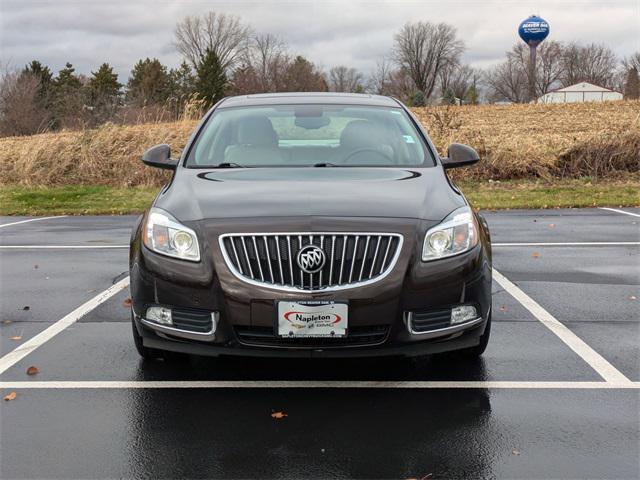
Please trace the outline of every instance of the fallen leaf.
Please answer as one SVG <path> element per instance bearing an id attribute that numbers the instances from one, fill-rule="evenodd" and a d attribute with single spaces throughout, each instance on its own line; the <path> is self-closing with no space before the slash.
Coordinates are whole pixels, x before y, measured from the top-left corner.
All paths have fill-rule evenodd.
<path id="1" fill-rule="evenodd" d="M 538 258 L 540 257 L 540 253 L 538 252 L 533 252 L 532 257 L 534 258 Z"/>
<path id="2" fill-rule="evenodd" d="M 271 412 L 271 417 L 275 419 L 281 419 L 288 416 L 288 415 L 282 412 L 273 412 L 272 414 Z"/>
<path id="3" fill-rule="evenodd" d="M 10 337 L 10 340 L 21 340 L 22 338 L 22 336 L 21 335 L 18 335 Z"/>
<path id="4" fill-rule="evenodd" d="M 26 371 L 27 375 L 33 376 L 34 375 L 38 374 L 39 372 L 38 368 L 34 366 L 30 366 Z"/>
<path id="5" fill-rule="evenodd" d="M 22 310 L 25 311 L 26 311 L 30 310 L 30 306 L 26 305 L 28 306 L 24 306 Z"/>
<path id="6" fill-rule="evenodd" d="M 513 449 L 512 452 L 513 455 L 519 455 L 522 453 L 517 449 Z"/>
<path id="7" fill-rule="evenodd" d="M 6 401 L 9 401 L 14 400 L 17 396 L 17 395 L 15 391 L 12 391 L 4 397 L 5 402 Z"/>
<path id="8" fill-rule="evenodd" d="M 126 298 L 123 302 L 123 307 L 127 308 L 131 307 L 132 303 L 132 299 L 130 298 Z"/>

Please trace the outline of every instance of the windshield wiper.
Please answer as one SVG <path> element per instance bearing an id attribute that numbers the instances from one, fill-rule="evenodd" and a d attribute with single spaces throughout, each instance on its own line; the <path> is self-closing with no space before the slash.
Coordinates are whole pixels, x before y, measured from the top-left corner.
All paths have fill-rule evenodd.
<path id="1" fill-rule="evenodd" d="M 219 164 L 211 166 L 210 168 L 248 168 L 236 163 L 230 162 L 224 162 Z"/>
<path id="2" fill-rule="evenodd" d="M 319 163 L 313 164 L 313 167 L 337 167 L 340 166 L 329 162 L 321 162 Z"/>

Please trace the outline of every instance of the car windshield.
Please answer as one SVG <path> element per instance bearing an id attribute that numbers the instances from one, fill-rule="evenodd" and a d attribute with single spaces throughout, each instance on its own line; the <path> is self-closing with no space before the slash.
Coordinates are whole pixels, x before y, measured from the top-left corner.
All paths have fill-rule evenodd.
<path id="1" fill-rule="evenodd" d="M 187 167 L 247 167 L 286 166 L 297 167 L 320 166 L 373 166 L 386 167 L 409 166 L 433 166 L 434 162 L 420 135 L 405 111 L 399 108 L 341 105 L 275 105 L 251 107 L 222 108 L 214 112 L 202 129 L 189 153 L 186 163 Z"/>

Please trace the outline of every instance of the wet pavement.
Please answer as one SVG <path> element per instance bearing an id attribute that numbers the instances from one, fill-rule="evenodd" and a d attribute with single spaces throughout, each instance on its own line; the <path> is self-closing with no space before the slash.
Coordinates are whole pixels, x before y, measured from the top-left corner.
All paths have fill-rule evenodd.
<path id="1" fill-rule="evenodd" d="M 18 360 L 12 360 L 13 351 L 53 324 L 127 275 L 127 242 L 135 217 L 62 217 L 8 225 L 28 218 L 0 217 L 0 395 L 16 391 L 16 400 L 0 402 L 0 478 L 510 478 L 640 478 L 640 209 L 621 209 L 629 214 L 599 209 L 486 212 L 494 245 L 494 267 L 569 331 L 558 334 L 500 284 L 494 281 L 492 338 L 484 357 L 476 362 L 443 355 L 417 361 L 404 359 L 294 359 L 192 358 L 179 362 L 141 362 L 132 345 L 125 288 Z M 573 333 L 587 344 L 587 351 L 572 348 Z M 601 374 L 614 370 L 623 380 L 609 383 Z M 40 371 L 28 377 L 26 369 L 33 364 Z M 271 418 L 276 411 L 287 415 L 280 419 Z M 600 358 L 611 367 L 603 369 Z"/>

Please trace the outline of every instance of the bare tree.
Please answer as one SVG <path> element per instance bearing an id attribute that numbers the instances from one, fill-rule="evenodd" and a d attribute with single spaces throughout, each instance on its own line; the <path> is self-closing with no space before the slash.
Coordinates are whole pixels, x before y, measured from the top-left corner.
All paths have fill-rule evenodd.
<path id="1" fill-rule="evenodd" d="M 460 55 L 464 50 L 464 43 L 458 39 L 456 29 L 452 26 L 444 23 L 434 24 L 427 22 L 406 23 L 395 36 L 395 45 L 394 52 L 396 61 L 410 76 L 418 90 L 423 92 L 425 99 L 429 99 L 434 91 L 440 71 L 448 66 L 458 63 Z"/>
<path id="2" fill-rule="evenodd" d="M 363 75 L 354 68 L 351 68 L 341 65 L 330 69 L 328 77 L 329 90 L 335 92 L 361 92 L 365 90 L 362 85 L 363 79 Z"/>
<path id="3" fill-rule="evenodd" d="M 401 100 L 406 103 L 410 100 L 412 96 L 416 91 L 416 86 L 408 72 L 403 68 L 399 68 L 389 73 L 389 82 L 387 86 L 388 94 Z"/>
<path id="4" fill-rule="evenodd" d="M 634 68 L 638 71 L 640 71 L 640 51 L 638 51 L 629 56 L 622 59 L 616 72 L 614 82 L 612 88 L 621 92 L 625 92 L 628 78 L 630 73 Z"/>
<path id="5" fill-rule="evenodd" d="M 628 57 L 622 59 L 621 63 L 625 71 L 627 72 L 635 67 L 637 71 L 640 71 L 640 51 L 634 53 Z"/>
<path id="6" fill-rule="evenodd" d="M 230 79 L 227 91 L 228 95 L 245 95 L 263 92 L 261 83 L 255 70 L 249 65 L 244 64 L 235 69 Z"/>
<path id="7" fill-rule="evenodd" d="M 528 94 L 528 80 L 526 72 L 518 60 L 513 56 L 508 56 L 506 60 L 494 67 L 488 70 L 484 78 L 489 90 L 489 101 L 506 101 L 516 103 L 522 103 L 526 101 Z"/>
<path id="8" fill-rule="evenodd" d="M 441 96 L 445 99 L 449 101 L 455 100 L 460 101 L 464 100 L 470 89 L 476 85 L 479 75 L 477 71 L 468 65 L 452 65 L 441 70 L 440 77 Z"/>
<path id="9" fill-rule="evenodd" d="M 212 11 L 200 16 L 187 16 L 181 21 L 177 23 L 175 30 L 175 45 L 179 52 L 196 68 L 201 62 L 208 50 L 212 51 L 219 59 L 225 71 L 231 70 L 237 63 L 246 46 L 250 33 L 249 27 L 242 23 L 241 19 L 234 15 L 218 13 Z"/>
<path id="10" fill-rule="evenodd" d="M 245 67 L 250 67 L 256 79 L 258 91 L 265 92 L 274 92 L 281 91 L 283 85 L 285 72 L 290 60 L 286 43 L 278 37 L 272 34 L 258 34 L 251 37 L 249 45 L 246 51 L 245 60 Z"/>
<path id="11" fill-rule="evenodd" d="M 538 48 L 536 71 L 536 86 L 538 95 L 543 95 L 558 86 L 563 74 L 563 67 L 562 62 L 563 48 L 562 44 L 556 41 L 543 42 Z"/>
<path id="12" fill-rule="evenodd" d="M 283 90 L 293 92 L 314 92 L 327 91 L 328 87 L 323 74 L 312 62 L 301 56 L 296 56 L 287 66 L 284 76 Z"/>
<path id="13" fill-rule="evenodd" d="M 0 135 L 4 136 L 23 135 L 29 135 L 42 132 L 47 129 L 51 116 L 39 105 L 38 96 L 40 85 L 40 80 L 35 74 L 26 72 L 5 72 L 0 79 Z"/>
<path id="14" fill-rule="evenodd" d="M 489 97 L 495 101 L 526 102 L 528 98 L 529 52 L 528 47 L 522 43 L 517 43 L 507 52 L 507 60 L 485 73 L 485 82 L 489 87 Z M 542 43 L 538 48 L 535 70 L 535 80 L 536 96 L 540 96 L 560 86 L 564 71 L 563 54 L 563 47 L 561 43 L 554 41 Z"/>
<path id="15" fill-rule="evenodd" d="M 376 62 L 376 66 L 370 75 L 367 84 L 367 90 L 374 94 L 383 95 L 390 95 L 390 88 L 392 68 L 391 62 L 387 56 L 383 56 Z"/>
<path id="16" fill-rule="evenodd" d="M 539 46 L 536 58 L 535 75 L 535 79 L 536 97 L 543 95 L 553 89 L 560 86 L 560 81 L 563 75 L 564 68 L 562 59 L 564 50 L 562 43 L 555 41 L 544 42 Z M 529 68 L 530 55 L 528 46 L 523 43 L 517 43 L 507 55 L 516 61 L 516 62 L 528 76 Z"/>
<path id="17" fill-rule="evenodd" d="M 606 87 L 610 87 L 614 86 L 616 69 L 618 62 L 616 55 L 610 48 L 605 45 L 592 43 L 587 45 L 580 45 L 576 43 L 571 43 L 564 48 L 562 57 L 563 69 L 562 82 L 563 86 L 567 86 L 582 82 L 587 82 Z"/>

